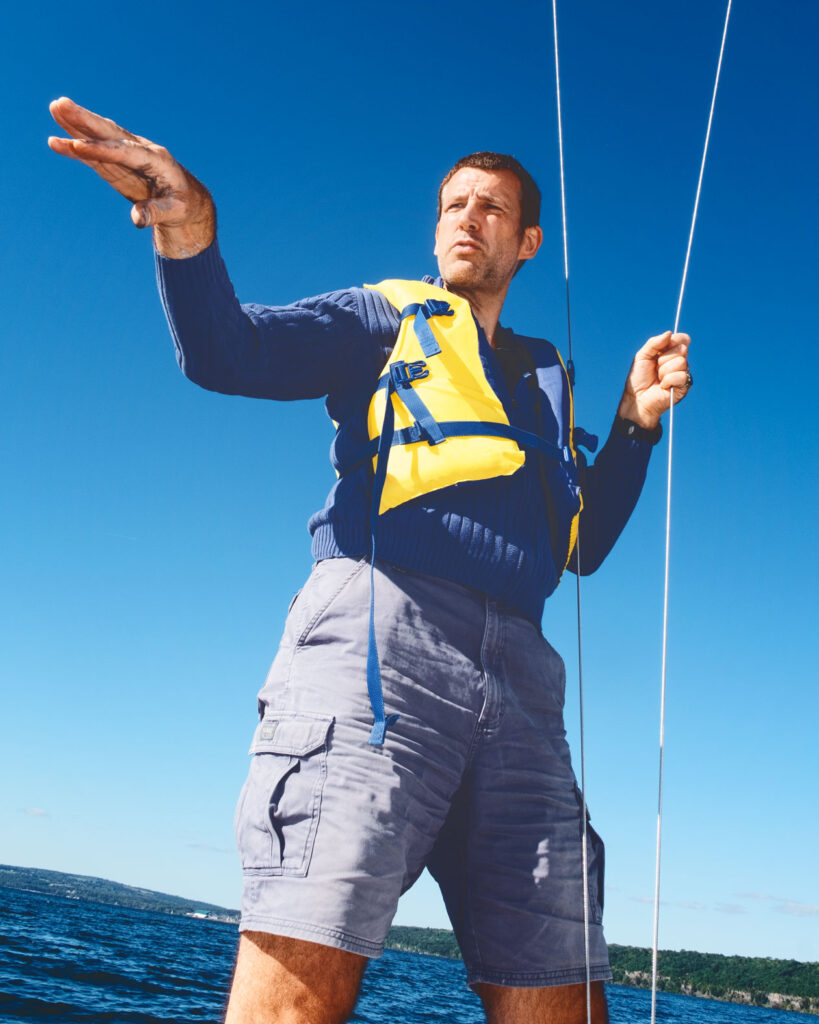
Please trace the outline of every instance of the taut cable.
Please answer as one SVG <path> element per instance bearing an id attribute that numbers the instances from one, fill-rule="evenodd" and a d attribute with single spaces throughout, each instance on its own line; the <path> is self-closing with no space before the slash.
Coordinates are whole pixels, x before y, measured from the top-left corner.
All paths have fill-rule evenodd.
<path id="1" fill-rule="evenodd" d="M 673 387 L 670 391 L 666 512 L 665 565 L 662 640 L 660 730 L 657 827 L 656 842 L 654 912 L 652 954 L 651 1024 L 655 1024 L 658 969 L 660 884 L 664 751 L 667 662 L 668 616 L 670 564 L 670 541 L 674 400 Z M 730 15 L 732 0 L 728 1 L 700 169 L 674 324 L 674 334 L 678 331 L 681 310 L 686 283 L 708 149 Z"/>
<path id="2" fill-rule="evenodd" d="M 586 1002 L 586 1024 L 591 1024 L 590 924 L 588 872 L 588 829 L 586 795 L 585 750 L 581 597 L 580 566 L 581 551 L 580 538 L 580 518 L 578 517 L 575 549 L 577 562 L 576 571 L 577 640 L 578 650 L 578 682 L 582 819 L 582 869 Z M 572 344 L 566 201 L 558 38 L 556 0 L 552 0 L 554 52 L 561 200 L 568 345 L 568 355 L 567 372 L 571 389 L 575 380 Z"/>

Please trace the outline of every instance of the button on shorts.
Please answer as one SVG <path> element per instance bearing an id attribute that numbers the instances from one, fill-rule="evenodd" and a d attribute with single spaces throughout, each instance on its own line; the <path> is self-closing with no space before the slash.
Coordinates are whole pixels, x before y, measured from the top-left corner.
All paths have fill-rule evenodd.
<path id="1" fill-rule="evenodd" d="M 368 562 L 341 558 L 319 562 L 289 612 L 280 648 L 259 697 L 260 720 L 252 741 L 250 771 L 236 810 L 236 832 L 244 873 L 241 929 L 268 932 L 329 945 L 369 957 L 379 956 L 399 899 L 427 866 L 439 884 L 467 967 L 467 982 L 527 987 L 585 982 L 584 913 L 581 798 L 571 766 L 562 717 L 565 680 L 563 661 L 529 620 L 469 587 L 377 562 L 375 577 L 376 630 L 386 711 L 400 715 L 381 748 L 368 743 L 373 718 L 366 687 L 370 571 Z M 611 978 L 602 927 L 603 845 L 589 826 L 587 841 L 591 979 Z"/>

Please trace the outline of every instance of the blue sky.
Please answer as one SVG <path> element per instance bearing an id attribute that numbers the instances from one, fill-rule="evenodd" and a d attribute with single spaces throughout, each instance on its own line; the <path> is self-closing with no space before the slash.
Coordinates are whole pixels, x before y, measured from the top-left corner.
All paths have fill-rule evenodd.
<path id="1" fill-rule="evenodd" d="M 436 183 L 458 156 L 483 147 L 515 153 L 544 189 L 544 249 L 514 283 L 502 321 L 566 347 L 550 11 L 544 3 L 459 2 L 433 6 L 208 4 L 142 5 L 125 25 L 100 4 L 17 6 L 0 43 L 5 109 L 2 400 L 3 494 L 0 803 L 1 860 L 95 875 L 235 906 L 241 880 L 232 842 L 232 814 L 255 718 L 255 695 L 276 649 L 288 601 L 310 569 L 307 519 L 333 482 L 327 455 L 332 429 L 320 402 L 279 404 L 206 394 L 179 374 L 155 289 L 149 237 L 131 228 L 127 204 L 88 170 L 50 153 L 48 102 L 62 93 L 163 144 L 211 188 L 219 209 L 221 246 L 240 299 L 277 304 L 334 288 L 431 271 Z M 813 393 L 817 254 L 815 4 L 736 0 L 681 327 L 691 333 L 695 388 L 676 418 L 661 947 L 819 960 L 816 793 L 816 435 Z M 561 4 L 561 46 L 578 416 L 585 428 L 606 433 L 633 351 L 673 321 L 724 9 L 706 0 L 588 2 Z M 666 444 L 656 451 L 640 505 L 615 551 L 583 588 L 588 797 L 595 824 L 607 842 L 607 934 L 610 941 L 647 945 L 651 941 Z M 568 579 L 547 606 L 542 627 L 575 678 L 574 580 Z M 444 926 L 446 915 L 426 877 L 403 899 L 396 922 Z M 576 750 L 577 703 L 572 682 L 566 717 Z"/>

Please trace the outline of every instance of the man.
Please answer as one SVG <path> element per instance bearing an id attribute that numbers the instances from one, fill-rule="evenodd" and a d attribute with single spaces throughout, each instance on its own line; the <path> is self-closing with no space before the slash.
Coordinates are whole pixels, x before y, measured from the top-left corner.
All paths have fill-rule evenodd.
<path id="1" fill-rule="evenodd" d="M 662 412 L 690 389 L 686 334 L 651 337 L 633 361 L 610 437 L 591 468 L 575 453 L 568 380 L 554 349 L 547 342 L 519 337 L 498 323 L 512 275 L 540 248 L 539 190 L 513 158 L 483 152 L 459 161 L 441 185 L 435 247 L 441 278 L 348 289 L 280 308 L 238 304 L 217 248 L 214 206 L 206 189 L 163 149 L 62 98 L 51 105 L 53 116 L 72 138 L 50 138 L 53 151 L 85 162 L 131 201 L 134 225 L 153 228 L 161 293 L 183 371 L 204 388 L 265 398 L 321 397 L 339 426 L 333 456 L 341 477 L 310 524 L 316 567 L 289 613 L 280 649 L 261 694 L 251 770 L 237 809 L 237 832 L 245 876 L 242 933 L 227 1022 L 344 1022 L 352 1011 L 367 957 L 379 955 L 400 894 L 428 867 L 439 883 L 474 987 L 492 1024 L 586 1021 L 581 801 L 562 730 L 563 665 L 539 631 L 542 606 L 567 564 L 575 571 L 593 572 L 616 540 L 638 498 Z M 602 928 L 602 843 L 589 827 L 588 868 L 592 1018 L 606 1021 L 603 981 L 610 977 Z M 450 360 L 443 402 L 494 403 L 495 412 L 447 417 L 464 429 L 440 445 L 435 387 Z M 422 457 L 434 468 L 461 450 L 440 481 L 414 471 Z M 583 491 L 583 564 L 577 554 L 578 478 Z M 375 453 L 394 415 L 399 446 Z M 409 482 L 417 489 L 385 505 L 378 500 Z"/>

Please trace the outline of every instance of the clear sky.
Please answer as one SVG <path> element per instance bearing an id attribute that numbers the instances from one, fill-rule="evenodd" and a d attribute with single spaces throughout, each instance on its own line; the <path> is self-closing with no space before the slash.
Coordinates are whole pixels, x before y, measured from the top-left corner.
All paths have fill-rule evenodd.
<path id="1" fill-rule="evenodd" d="M 2 435 L 0 861 L 97 875 L 236 907 L 241 880 L 232 840 L 232 814 L 255 721 L 255 695 L 275 652 L 289 599 L 310 570 L 308 519 L 333 481 L 327 453 L 333 430 L 320 402 L 280 404 L 207 394 L 180 375 L 154 285 L 150 238 L 131 227 L 127 203 L 90 172 L 49 152 L 48 102 L 62 93 L 165 145 L 213 190 L 219 213 L 222 250 L 241 300 L 278 304 L 339 287 L 431 272 L 436 184 L 455 158 L 483 147 L 516 154 L 543 186 L 545 247 L 514 283 L 502 322 L 566 347 L 550 11 L 544 2 L 470 0 L 438 5 L 147 2 L 122 18 L 105 4 L 45 2 L 8 11 L 0 49 L 4 102 Z M 815 390 L 817 233 L 815 48 L 819 8 L 809 0 L 735 0 L 685 306 L 695 387 L 676 418 L 661 947 L 819 960 L 815 509 L 817 501 Z M 724 11 L 711 0 L 563 1 L 560 17 L 578 420 L 605 435 L 632 355 L 645 338 L 672 325 Z M 584 589 L 588 801 L 607 846 L 606 929 L 610 941 L 649 945 L 653 883 L 666 445 L 655 454 L 642 500 L 618 547 Z M 568 577 L 545 611 L 543 631 L 566 658 L 571 680 L 566 719 L 577 748 L 574 581 Z M 445 911 L 426 877 L 401 902 L 397 923 L 444 926 Z"/>

